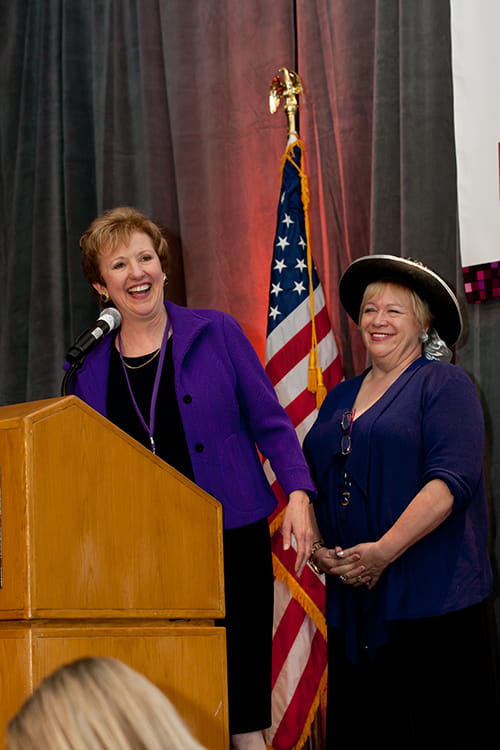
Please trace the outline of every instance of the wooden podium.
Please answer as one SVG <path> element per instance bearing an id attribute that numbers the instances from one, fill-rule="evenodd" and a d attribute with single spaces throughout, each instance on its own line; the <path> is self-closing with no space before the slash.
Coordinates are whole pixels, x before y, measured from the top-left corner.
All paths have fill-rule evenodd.
<path id="1" fill-rule="evenodd" d="M 222 509 L 217 501 L 74 396 L 0 407 L 0 730 L 2 738 L 7 721 L 42 678 L 62 664 L 84 655 L 116 656 L 151 679 L 169 696 L 196 737 L 209 750 L 229 748 L 225 640 L 225 630 L 214 626 L 214 619 L 224 616 Z"/>

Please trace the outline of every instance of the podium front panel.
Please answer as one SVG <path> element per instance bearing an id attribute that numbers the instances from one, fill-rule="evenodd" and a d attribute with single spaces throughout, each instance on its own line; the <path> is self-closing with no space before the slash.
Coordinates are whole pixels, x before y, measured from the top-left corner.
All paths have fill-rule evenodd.
<path id="1" fill-rule="evenodd" d="M 210 750 L 225 750 L 229 747 L 225 639 L 225 629 L 208 626 L 175 626 L 138 625 L 124 628 L 99 624 L 76 624 L 72 627 L 27 624 L 10 629 L 10 638 L 0 628 L 0 673 L 2 677 L 0 719 L 2 732 L 8 721 L 43 678 L 61 665 L 85 656 L 111 656 L 119 659 L 146 676 L 166 694 L 202 745 Z M 31 661 L 31 678 L 27 665 Z M 8 673 L 10 678 L 7 685 L 5 678 Z"/>
<path id="2" fill-rule="evenodd" d="M 222 508 L 217 501 L 74 396 L 46 402 L 38 409 L 35 401 L 29 414 L 23 404 L 16 422 L 14 407 L 0 407 L 0 469 L 3 475 L 2 511 L 4 588 L 0 590 L 0 608 L 6 618 L 28 618 L 107 617 L 216 618 L 224 615 L 222 534 Z M 2 422 L 4 408 L 8 414 Z"/>

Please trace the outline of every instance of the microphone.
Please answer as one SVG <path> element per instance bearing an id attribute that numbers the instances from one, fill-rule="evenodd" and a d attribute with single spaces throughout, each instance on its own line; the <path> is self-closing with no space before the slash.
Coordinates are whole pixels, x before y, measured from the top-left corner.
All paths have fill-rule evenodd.
<path id="1" fill-rule="evenodd" d="M 81 334 L 67 352 L 66 357 L 67 361 L 73 364 L 81 364 L 83 359 L 97 344 L 101 338 L 111 331 L 117 328 L 121 323 L 121 316 L 118 310 L 111 307 L 102 310 L 94 326 L 88 329 Z"/>

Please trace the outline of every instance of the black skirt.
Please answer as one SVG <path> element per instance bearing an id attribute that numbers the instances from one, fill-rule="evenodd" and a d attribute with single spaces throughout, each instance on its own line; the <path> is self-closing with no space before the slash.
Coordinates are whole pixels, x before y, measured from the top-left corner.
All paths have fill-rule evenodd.
<path id="1" fill-rule="evenodd" d="M 224 531 L 224 554 L 226 617 L 216 622 L 226 628 L 229 702 L 229 724 L 230 734 L 234 734 L 261 730 L 271 725 L 271 667 L 273 612 L 273 576 L 270 534 L 267 519 L 238 528 Z"/>
<path id="2" fill-rule="evenodd" d="M 365 660 L 355 666 L 345 658 L 343 635 L 332 628 L 328 629 L 329 675 L 327 715 L 327 750 L 348 746 L 354 750 L 360 750 L 368 746 L 383 747 L 387 750 L 407 750 L 452 748 L 456 750 L 497 750 L 500 746 L 497 653 L 491 602 L 487 600 L 477 605 L 441 616 L 395 622 L 391 640 L 379 648 L 373 661 Z"/>

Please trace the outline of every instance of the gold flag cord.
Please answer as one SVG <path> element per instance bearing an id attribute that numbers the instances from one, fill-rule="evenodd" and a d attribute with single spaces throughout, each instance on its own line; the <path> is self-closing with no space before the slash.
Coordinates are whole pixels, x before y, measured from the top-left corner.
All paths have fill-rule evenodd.
<path id="1" fill-rule="evenodd" d="M 311 318 L 311 347 L 309 356 L 308 379 L 308 390 L 316 395 L 316 408 L 319 409 L 327 394 L 323 379 L 323 375 L 319 359 L 315 314 L 315 307 L 313 281 L 313 264 L 311 248 L 309 214 L 310 195 L 307 175 L 302 167 L 304 160 L 305 145 L 297 134 L 297 140 L 289 143 L 281 161 L 281 178 L 286 163 L 290 162 L 299 173 L 301 185 L 301 198 L 303 203 L 307 253 L 307 260 L 309 287 L 309 298 Z M 294 147 L 299 147 L 301 153 L 301 166 L 293 158 Z"/>

